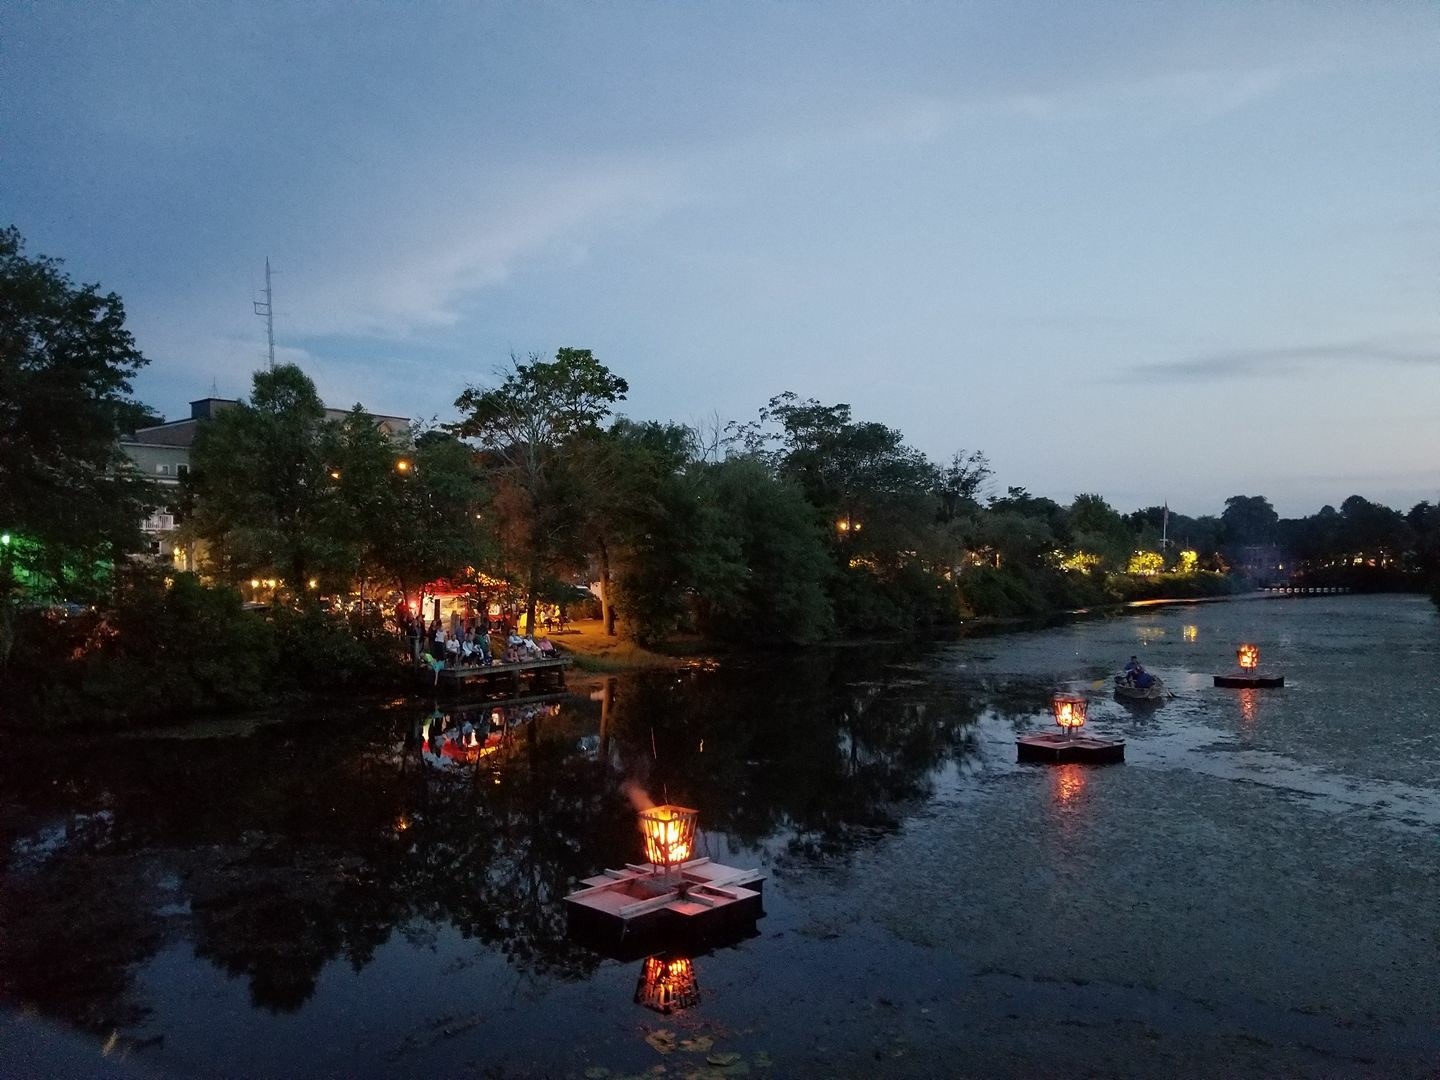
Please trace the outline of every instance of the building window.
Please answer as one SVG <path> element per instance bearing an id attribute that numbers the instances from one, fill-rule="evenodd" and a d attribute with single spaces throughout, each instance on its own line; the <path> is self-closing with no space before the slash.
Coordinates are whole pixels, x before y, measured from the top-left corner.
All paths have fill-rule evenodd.
<path id="1" fill-rule="evenodd" d="M 169 464 L 156 464 L 156 473 L 162 475 L 169 475 L 171 471 L 171 468 Z"/>
<path id="2" fill-rule="evenodd" d="M 188 476 L 189 470 L 189 466 L 186 464 L 178 464 L 176 467 L 176 474 L 181 477 Z"/>

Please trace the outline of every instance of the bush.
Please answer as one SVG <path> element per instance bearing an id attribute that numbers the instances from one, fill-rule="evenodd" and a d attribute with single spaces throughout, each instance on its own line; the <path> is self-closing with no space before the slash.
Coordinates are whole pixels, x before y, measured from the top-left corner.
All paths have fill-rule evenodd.
<path id="1" fill-rule="evenodd" d="M 329 614 L 315 607 L 298 611 L 281 608 L 273 613 L 272 621 L 278 652 L 277 676 L 289 688 L 304 690 L 337 690 L 375 687 L 394 684 L 399 676 L 403 649 L 398 638 L 384 628 L 382 619 L 373 615 L 354 615 L 350 617 Z"/>
<path id="2" fill-rule="evenodd" d="M 29 613 L 17 628 L 16 647 L 6 674 L 8 698 L 60 720 L 103 723 L 171 717 L 203 709 L 250 707 L 267 699 L 276 657 L 274 633 L 261 617 L 243 610 L 240 594 L 232 590 L 206 588 L 190 573 L 166 578 L 149 569 L 131 568 L 119 578 L 113 607 L 103 615 L 63 618 L 45 612 Z"/>

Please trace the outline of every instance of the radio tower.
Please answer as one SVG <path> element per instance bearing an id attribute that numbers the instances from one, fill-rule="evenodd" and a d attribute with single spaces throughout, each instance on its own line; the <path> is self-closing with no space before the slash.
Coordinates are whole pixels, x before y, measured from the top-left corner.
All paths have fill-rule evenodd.
<path id="1" fill-rule="evenodd" d="M 265 318 L 267 331 L 268 359 L 269 369 L 273 371 L 275 367 L 275 351 L 273 325 L 273 309 L 271 279 L 271 266 L 267 255 L 265 262 L 265 276 L 264 301 L 256 300 L 252 301 L 254 313 Z"/>

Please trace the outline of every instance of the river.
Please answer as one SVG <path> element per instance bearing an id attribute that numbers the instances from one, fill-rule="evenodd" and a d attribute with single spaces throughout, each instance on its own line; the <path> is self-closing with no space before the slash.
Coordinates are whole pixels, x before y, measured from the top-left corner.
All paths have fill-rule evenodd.
<path id="1" fill-rule="evenodd" d="M 87 738 L 36 728 L 5 746 L 0 776 L 0 1073 L 181 1077 L 1064 1076 L 1435 1076 L 1440 1050 L 1440 615 L 1420 597 L 1321 596 L 1161 606 L 1034 631 L 907 646 L 849 646 L 617 678 L 571 677 L 571 695 L 502 711 L 407 700 L 201 725 L 183 737 Z M 641 856 L 624 780 L 700 811 L 704 851 L 724 862 L 766 871 L 765 912 L 754 935 L 692 958 L 699 1003 L 666 1016 L 634 1003 L 643 962 L 611 960 L 568 938 L 562 899 L 582 878 Z M 1127 763 L 1097 767 L 1016 765 L 1015 733 L 1047 725 L 1049 694 L 1062 684 L 1090 691 L 1089 730 L 1127 739 Z M 471 763 L 426 753 L 439 727 L 493 719 L 505 730 L 494 751 Z M 1133 652 L 1177 694 L 1159 707 L 1122 706 L 1104 681 Z M 1258 692 L 1214 689 L 1240 641 L 1255 641 L 1286 687 Z"/>

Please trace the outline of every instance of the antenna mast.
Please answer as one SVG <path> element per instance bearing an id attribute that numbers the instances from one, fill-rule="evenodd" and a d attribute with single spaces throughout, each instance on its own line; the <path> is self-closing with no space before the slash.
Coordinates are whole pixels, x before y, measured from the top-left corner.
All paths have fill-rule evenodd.
<path id="1" fill-rule="evenodd" d="M 267 331 L 268 357 L 269 369 L 273 371 L 275 367 L 275 353 L 273 325 L 273 308 L 270 261 L 267 254 L 265 262 L 265 284 L 263 301 L 258 300 L 252 301 L 254 313 L 265 318 Z"/>

